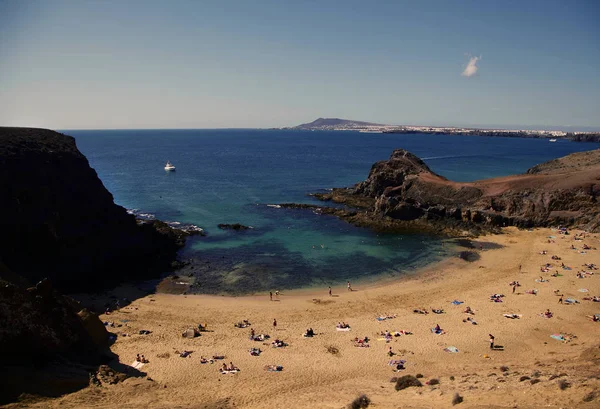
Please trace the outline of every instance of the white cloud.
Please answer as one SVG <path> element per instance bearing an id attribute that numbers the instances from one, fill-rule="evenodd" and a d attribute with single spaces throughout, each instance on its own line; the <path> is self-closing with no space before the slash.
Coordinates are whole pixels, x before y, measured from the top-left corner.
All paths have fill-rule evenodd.
<path id="1" fill-rule="evenodd" d="M 477 57 L 470 57 L 470 58 L 466 66 L 461 75 L 467 77 L 471 77 L 475 75 L 478 71 L 479 67 L 477 65 L 478 61 L 481 60 L 481 56 Z"/>

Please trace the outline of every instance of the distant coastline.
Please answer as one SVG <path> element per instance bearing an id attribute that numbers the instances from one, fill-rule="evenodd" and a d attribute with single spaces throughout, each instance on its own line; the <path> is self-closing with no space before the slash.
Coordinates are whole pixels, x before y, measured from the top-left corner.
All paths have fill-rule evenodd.
<path id="1" fill-rule="evenodd" d="M 380 124 L 335 118 L 318 118 L 317 120 L 286 129 L 324 131 L 357 131 L 367 133 L 414 134 L 451 135 L 476 136 L 501 137 L 533 138 L 546 139 L 562 139 L 577 142 L 600 142 L 600 132 L 568 132 L 559 130 L 499 129 L 448 127 L 393 125 Z"/>

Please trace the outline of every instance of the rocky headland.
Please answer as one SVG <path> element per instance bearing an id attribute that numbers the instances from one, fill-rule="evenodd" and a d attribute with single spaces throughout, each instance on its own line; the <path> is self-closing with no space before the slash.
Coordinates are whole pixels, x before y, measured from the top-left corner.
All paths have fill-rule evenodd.
<path id="1" fill-rule="evenodd" d="M 77 147 L 73 137 L 44 129 L 22 128 L 0 128 L 0 211 L 4 220 L 0 235 L 0 261 L 11 271 L 25 278 L 31 285 L 44 278 L 50 278 L 57 289 L 67 292 L 86 291 L 113 286 L 127 279 L 149 278 L 169 270 L 188 233 L 175 230 L 160 221 L 138 221 L 122 207 L 115 204 L 113 198 Z"/>
<path id="2" fill-rule="evenodd" d="M 523 174 L 464 183 L 451 181 L 435 173 L 418 157 L 403 149 L 393 151 L 389 160 L 377 162 L 372 167 L 367 179 L 350 188 L 335 188 L 331 192 L 314 194 L 316 198 L 345 205 L 342 209 L 311 205 L 281 204 L 288 208 L 309 208 L 324 214 L 331 214 L 358 226 L 367 227 L 380 231 L 398 231 L 415 230 L 452 235 L 477 234 L 496 231 L 505 226 L 514 226 L 525 228 L 555 225 L 575 226 L 593 232 L 600 231 L 600 150 L 576 153 L 535 166 Z"/>
<path id="3" fill-rule="evenodd" d="M 3 386 L 0 393 L 0 403 L 13 400 L 23 393 L 47 396 L 55 396 L 82 388 L 91 383 L 116 382 L 141 373 L 119 364 L 109 350 L 109 334 L 98 316 L 61 292 L 95 292 L 131 279 L 149 279 L 169 270 L 176 262 L 177 251 L 192 232 L 177 230 L 158 220 L 138 220 L 116 204 L 84 156 L 78 151 L 74 138 L 50 130 L 27 128 L 0 128 L 0 212 L 3 222 L 0 231 L 0 381 Z M 107 362 L 127 374 L 108 367 Z"/>

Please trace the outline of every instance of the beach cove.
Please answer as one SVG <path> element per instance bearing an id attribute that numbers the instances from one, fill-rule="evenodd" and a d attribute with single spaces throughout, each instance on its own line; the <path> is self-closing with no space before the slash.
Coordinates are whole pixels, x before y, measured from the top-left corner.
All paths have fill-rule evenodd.
<path id="1" fill-rule="evenodd" d="M 150 361 L 139 368 L 147 377 L 131 378 L 119 384 L 94 387 L 29 407 L 153 407 L 218 408 L 303 407 L 342 408 L 364 392 L 376 407 L 450 407 L 455 392 L 464 397 L 463 407 L 594 407 L 600 384 L 597 367 L 600 351 L 597 338 L 600 324 L 587 317 L 600 313 L 600 303 L 583 299 L 600 295 L 600 274 L 582 264 L 600 264 L 599 234 L 585 234 L 584 240 L 574 240 L 577 230 L 565 236 L 555 229 L 519 230 L 507 227 L 502 234 L 482 237 L 475 243 L 480 259 L 471 263 L 456 257 L 425 268 L 419 274 L 382 285 L 356 288 L 335 287 L 329 297 L 327 289 L 284 292 L 269 299 L 269 294 L 239 297 L 151 294 L 100 319 L 123 326 L 108 329 L 118 335 L 111 349 L 123 364 L 134 364 L 138 353 Z M 396 391 L 391 377 L 421 374 L 423 386 Z M 208 331 L 192 339 L 182 337 L 182 332 L 205 323 Z M 221 375 L 218 368 L 232 362 L 241 372 Z M 251 327 L 258 334 L 267 334 L 271 337 L 263 342 L 249 340 Z M 404 369 L 396 373 L 389 360 L 405 360 Z M 354 339 L 367 337 L 369 348 L 355 346 Z M 209 359 L 222 354 L 226 359 L 200 364 L 201 356 Z M 350 332 L 336 331 L 337 322 L 349 323 Z M 270 342 L 282 339 L 288 346 L 274 349 Z M 248 328 L 238 328 L 233 325 L 246 319 L 251 323 Z M 388 343 L 382 333 L 411 332 L 391 337 Z M 284 370 L 272 372 L 265 369 L 268 365 L 282 366 Z M 311 327 L 316 335 L 308 339 L 301 335 Z M 490 350 L 489 333 L 495 336 L 496 349 Z M 444 334 L 433 334 L 430 329 L 439 324 Z M 490 301 L 491 294 L 502 294 L 501 302 Z M 513 292 L 509 283 L 516 280 L 522 285 Z M 250 348 L 261 348 L 260 356 L 251 356 Z M 428 315 L 413 313 L 418 308 L 427 309 Z M 549 262 L 552 266 L 547 273 L 539 270 Z M 593 273 L 577 279 L 579 270 Z M 424 384 L 431 379 L 440 380 L 436 386 Z M 578 302 L 570 306 L 563 301 L 572 298 Z M 505 318 L 504 314 L 521 315 L 518 319 Z M 463 313 L 467 306 L 474 310 L 474 315 Z M 193 351 L 184 359 L 177 352 Z M 435 314 L 430 309 L 444 309 L 444 314 Z M 553 318 L 542 317 L 549 308 Z M 457 353 L 444 351 L 455 346 Z M 378 317 L 395 317 L 379 321 Z M 142 336 L 140 330 L 151 332 Z M 593 250 L 583 250 L 584 244 Z"/>

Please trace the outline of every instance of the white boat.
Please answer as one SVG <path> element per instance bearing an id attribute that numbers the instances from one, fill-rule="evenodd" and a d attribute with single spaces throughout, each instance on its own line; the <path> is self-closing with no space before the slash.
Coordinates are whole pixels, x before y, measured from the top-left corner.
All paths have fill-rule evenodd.
<path id="1" fill-rule="evenodd" d="M 174 165 L 169 162 L 171 161 L 167 161 L 164 168 L 166 172 L 167 171 L 175 171 L 175 169 L 176 169 Z"/>
<path id="2" fill-rule="evenodd" d="M 558 140 L 556 139 L 549 139 L 549 142 L 555 142 Z"/>

